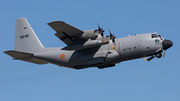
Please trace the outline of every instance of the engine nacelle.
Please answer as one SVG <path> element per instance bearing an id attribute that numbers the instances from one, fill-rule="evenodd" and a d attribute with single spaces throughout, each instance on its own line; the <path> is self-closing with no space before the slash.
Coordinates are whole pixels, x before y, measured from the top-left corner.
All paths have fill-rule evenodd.
<path id="1" fill-rule="evenodd" d="M 85 32 L 83 33 L 81 38 L 86 39 L 95 39 L 98 35 L 98 33 L 99 35 L 98 30 L 85 30 L 87 31 L 83 31 Z"/>

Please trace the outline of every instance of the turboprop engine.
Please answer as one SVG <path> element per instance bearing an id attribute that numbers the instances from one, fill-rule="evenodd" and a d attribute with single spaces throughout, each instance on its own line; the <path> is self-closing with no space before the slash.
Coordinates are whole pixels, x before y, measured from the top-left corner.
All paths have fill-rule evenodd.
<path id="1" fill-rule="evenodd" d="M 85 32 L 83 33 L 81 38 L 86 39 L 94 39 L 99 35 L 99 31 L 97 30 L 85 30 L 87 31 L 83 31 Z"/>
<path id="2" fill-rule="evenodd" d="M 99 29 L 91 30 L 87 30 L 83 32 L 85 33 L 83 33 L 81 38 L 86 39 L 96 39 L 97 38 L 99 34 L 103 37 L 104 36 L 103 32 L 105 31 L 101 28 L 100 27 L 98 23 L 97 22 L 98 28 Z"/>

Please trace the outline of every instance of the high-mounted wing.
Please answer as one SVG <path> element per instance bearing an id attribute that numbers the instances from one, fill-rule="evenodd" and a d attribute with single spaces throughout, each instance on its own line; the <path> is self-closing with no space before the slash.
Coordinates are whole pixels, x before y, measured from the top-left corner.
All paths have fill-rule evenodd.
<path id="1" fill-rule="evenodd" d="M 83 31 L 72 26 L 62 21 L 56 21 L 48 23 L 49 26 L 54 29 L 57 33 L 55 35 L 60 39 L 67 45 L 70 45 L 74 43 L 82 42 L 86 41 L 84 39 L 80 39 L 79 36 L 80 36 L 84 33 Z"/>

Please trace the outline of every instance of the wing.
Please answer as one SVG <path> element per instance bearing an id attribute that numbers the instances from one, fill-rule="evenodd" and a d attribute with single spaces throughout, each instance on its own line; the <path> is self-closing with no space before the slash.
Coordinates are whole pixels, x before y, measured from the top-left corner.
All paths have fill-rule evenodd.
<path id="1" fill-rule="evenodd" d="M 55 35 L 60 39 L 67 45 L 70 45 L 74 43 L 83 42 L 87 40 L 81 39 L 80 40 L 80 36 L 84 33 L 83 31 L 72 26 L 62 21 L 55 21 L 53 22 L 48 23 L 49 26 L 54 29 L 57 33 Z"/>

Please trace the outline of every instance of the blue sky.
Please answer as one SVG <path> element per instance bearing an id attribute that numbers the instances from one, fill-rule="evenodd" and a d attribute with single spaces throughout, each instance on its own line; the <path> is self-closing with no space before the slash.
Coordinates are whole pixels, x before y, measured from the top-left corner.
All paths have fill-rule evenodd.
<path id="1" fill-rule="evenodd" d="M 180 101 L 180 78 L 179 51 L 180 25 L 180 5 L 179 7 L 180 1 L 178 0 L 110 0 L 53 0 L 0 0 L 0 27 L 1 31 L 0 50 L 0 101 L 77 101 L 144 101 Z M 118 39 L 120 37 L 125 37 L 129 35 L 139 34 L 152 32 L 156 32 L 160 34 L 165 38 L 173 41 L 173 47 L 166 51 L 165 58 L 158 59 L 156 58 L 149 62 L 143 60 L 143 58 L 135 60 L 123 62 L 113 67 L 100 70 L 96 68 L 91 68 L 80 70 L 76 70 L 57 66 L 51 64 L 39 65 L 12 59 L 11 57 L 3 53 L 3 51 L 14 49 L 14 43 L 15 25 L 16 19 L 22 17 L 26 17 L 32 27 L 40 40 L 45 47 L 63 47 L 66 45 L 54 35 L 55 31 L 48 26 L 46 23 L 57 20 L 61 20 L 83 30 L 93 29 L 97 29 L 97 21 L 103 28 L 107 36 L 109 27 Z"/>

